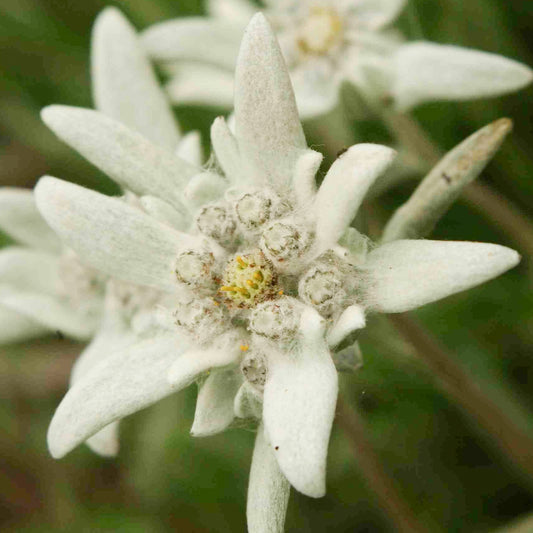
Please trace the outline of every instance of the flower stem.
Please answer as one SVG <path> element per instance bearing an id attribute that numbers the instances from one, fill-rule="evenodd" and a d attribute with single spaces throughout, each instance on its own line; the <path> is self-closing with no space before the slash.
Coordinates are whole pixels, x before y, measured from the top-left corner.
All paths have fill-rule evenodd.
<path id="1" fill-rule="evenodd" d="M 419 357 L 431 370 L 433 374 L 437 377 L 445 391 L 464 412 L 477 422 L 478 426 L 488 434 L 492 442 L 517 469 L 525 481 L 532 487 L 533 477 L 533 440 L 526 432 L 516 425 L 465 371 L 459 366 L 430 333 L 406 314 L 389 315 L 389 319 L 402 337 L 414 347 Z"/>
<path id="2" fill-rule="evenodd" d="M 528 218 L 517 206 L 486 184 L 474 182 L 464 189 L 461 198 L 472 208 L 478 212 L 495 225 L 498 230 L 505 232 L 521 251 L 533 261 L 533 226 Z M 444 155 L 441 151 L 433 142 L 419 124 L 412 117 L 389 110 L 382 113 L 382 117 L 388 128 L 406 148 L 417 154 L 427 164 L 428 168 L 433 167 Z"/>
<path id="3" fill-rule="evenodd" d="M 391 479 L 384 470 L 378 457 L 371 444 L 367 439 L 367 431 L 358 413 L 339 395 L 337 406 L 337 419 L 350 441 L 354 451 L 355 458 L 371 489 L 379 499 L 379 504 L 386 514 L 397 531 L 401 533 L 424 533 L 428 530 L 421 525 L 411 510 L 400 496 Z"/>

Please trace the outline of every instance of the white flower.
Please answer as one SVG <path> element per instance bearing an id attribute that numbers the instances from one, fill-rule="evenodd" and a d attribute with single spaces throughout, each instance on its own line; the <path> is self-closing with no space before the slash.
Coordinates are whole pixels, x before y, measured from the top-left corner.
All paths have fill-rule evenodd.
<path id="1" fill-rule="evenodd" d="M 289 67 L 301 117 L 308 118 L 326 113 L 337 104 L 341 83 L 347 82 L 355 86 L 368 100 L 391 99 L 397 108 L 404 110 L 424 102 L 436 100 L 462 100 L 499 95 L 517 90 L 529 84 L 533 78 L 531 68 L 498 55 L 450 45 L 441 45 L 425 41 L 405 43 L 401 34 L 388 28 L 404 8 L 406 0 L 265 0 L 265 14 L 272 23 Z M 242 31 L 255 9 L 250 0 L 209 0 L 210 18 L 183 18 L 156 24 L 143 34 L 144 43 L 151 55 L 163 65 L 172 77 L 167 89 L 174 102 L 230 107 L 232 103 L 233 71 Z"/>
<path id="2" fill-rule="evenodd" d="M 60 457 L 109 424 L 199 380 L 201 385 L 192 433 L 197 436 L 213 434 L 229 426 L 235 416 L 260 419 L 249 484 L 248 523 L 251 532 L 280 532 L 283 526 L 290 485 L 313 498 L 325 494 L 326 456 L 337 396 L 337 374 L 331 350 L 365 324 L 365 311 L 398 312 L 419 306 L 493 278 L 518 263 L 518 253 L 492 244 L 403 240 L 368 250 L 367 239 L 348 228 L 367 190 L 394 159 L 394 150 L 369 143 L 353 146 L 333 164 L 317 192 L 314 178 L 322 156 L 306 147 L 286 66 L 272 31 L 262 15 L 257 15 L 249 25 L 242 43 L 236 74 L 234 136 L 221 117 L 212 126 L 212 143 L 224 177 L 211 168 L 194 176 L 174 155 L 98 113 L 67 108 L 48 109 L 48 121 L 82 153 L 132 191 L 156 193 L 179 210 L 185 208 L 197 218 L 189 227 L 170 227 L 119 200 L 47 176 L 35 189 L 39 210 L 64 241 L 90 265 L 127 282 L 146 285 L 166 293 L 172 305 L 162 312 L 160 332 L 105 358 L 72 387 L 57 410 L 49 430 L 49 446 L 54 457 Z"/>

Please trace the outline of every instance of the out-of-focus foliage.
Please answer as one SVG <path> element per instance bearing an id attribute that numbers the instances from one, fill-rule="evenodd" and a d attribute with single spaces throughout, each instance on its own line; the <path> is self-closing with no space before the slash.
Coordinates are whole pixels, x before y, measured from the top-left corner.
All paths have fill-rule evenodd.
<path id="1" fill-rule="evenodd" d="M 123 426 L 122 450 L 117 460 L 102 460 L 83 447 L 58 463 L 48 456 L 45 441 L 47 425 L 67 386 L 69 368 L 82 346 L 57 338 L 0 349 L 0 455 L 0 526 L 3 531 L 245 532 L 245 497 L 253 434 L 235 429 L 213 438 L 193 439 L 187 434 L 192 422 L 195 391 L 191 388 L 129 419 Z M 397 488 L 430 531 L 487 532 L 533 510 L 533 487 L 510 467 L 468 417 L 446 399 L 410 347 L 403 343 L 385 319 L 374 319 L 361 340 L 366 363 L 356 375 L 343 377 L 343 390 L 363 415 L 370 439 Z M 39 120 L 39 109 L 50 102 L 91 107 L 88 57 L 91 23 L 105 5 L 104 1 L 66 2 L 59 0 L 2 0 L 0 7 L 0 185 L 30 186 L 45 172 L 108 192 L 115 191 L 109 181 L 54 137 Z M 422 309 L 416 315 L 512 419 L 533 435 L 533 285 L 527 257 L 521 267 L 486 285 Z M 449 149 L 478 128 L 502 116 L 514 118 L 515 131 L 482 178 L 533 217 L 533 131 L 531 124 L 533 92 L 532 88 L 504 98 L 477 102 L 430 104 L 415 113 L 442 148 Z M 454 43 L 503 54 L 533 66 L 533 45 L 528 40 L 533 19 L 533 5 L 522 0 L 412 0 L 401 22 L 412 38 L 426 38 L 443 43 Z M 328 496 L 314 501 L 292 491 L 286 531 L 386 532 L 390 528 L 358 468 L 349 444 L 339 427 L 335 427 L 329 454 Z M 463 204 L 458 203 L 438 226 L 434 238 L 496 242 L 513 247 L 513 242 Z M 203 12 L 200 0 L 127 0 L 116 3 L 140 29 L 159 20 Z M 216 110 L 178 109 L 179 120 L 185 130 L 196 128 L 206 133 Z M 374 206 L 381 219 L 407 198 L 411 185 L 392 190 Z M 369 121 L 356 124 L 357 132 L 368 142 L 386 142 L 382 129 Z"/>

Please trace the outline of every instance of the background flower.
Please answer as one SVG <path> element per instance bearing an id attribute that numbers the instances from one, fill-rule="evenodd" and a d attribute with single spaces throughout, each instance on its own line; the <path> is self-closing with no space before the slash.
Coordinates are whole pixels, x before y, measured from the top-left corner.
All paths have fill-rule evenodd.
<path id="1" fill-rule="evenodd" d="M 402 34 L 389 28 L 405 7 L 405 0 L 374 1 L 370 0 L 314 0 L 292 1 L 265 0 L 264 12 L 273 25 L 289 67 L 300 114 L 305 119 L 325 114 L 337 105 L 342 84 L 346 82 L 356 87 L 365 100 L 384 101 L 391 99 L 396 107 L 404 110 L 424 102 L 436 100 L 461 100 L 500 95 L 523 88 L 533 80 L 532 71 L 527 66 L 494 54 L 423 41 L 406 43 Z M 153 57 L 165 66 L 172 76 L 168 89 L 175 103 L 195 103 L 224 106 L 231 105 L 232 70 L 237 56 L 238 38 L 255 5 L 247 0 L 214 0 L 208 3 L 211 19 L 179 19 L 162 23 L 148 29 L 143 36 L 144 44 Z"/>

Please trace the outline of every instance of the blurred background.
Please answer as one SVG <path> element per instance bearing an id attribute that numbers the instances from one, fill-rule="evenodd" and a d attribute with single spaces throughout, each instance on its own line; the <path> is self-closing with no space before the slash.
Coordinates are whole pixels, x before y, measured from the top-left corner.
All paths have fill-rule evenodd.
<path id="1" fill-rule="evenodd" d="M 70 367 L 83 346 L 58 336 L 0 349 L 0 527 L 1 531 L 244 532 L 246 488 L 254 435 L 249 430 L 233 429 L 213 438 L 195 439 L 189 436 L 196 393 L 194 386 L 126 420 L 122 427 L 121 452 L 115 460 L 101 459 L 82 446 L 60 461 L 54 461 L 46 450 L 46 430 L 55 408 L 66 391 Z M 533 510 L 533 482 L 506 459 L 464 410 L 451 401 L 409 343 L 383 317 L 373 319 L 361 339 L 365 365 L 355 374 L 342 376 L 345 401 L 361 414 L 365 439 L 370 443 L 398 492 L 429 532 L 489 532 L 525 520 Z M 95 15 L 108 4 L 119 6 L 139 29 L 169 18 L 204 13 L 201 0 L 125 0 L 121 2 L 45 0 L 1 0 L 0 5 L 0 185 L 31 187 L 42 174 L 50 174 L 110 193 L 117 192 L 109 180 L 62 143 L 40 122 L 39 109 L 52 103 L 91 107 L 89 68 L 90 32 Z M 533 258 L 469 204 L 458 202 L 436 228 L 433 238 L 495 242 L 513 247 L 525 254 L 521 266 L 483 286 L 416 311 L 416 319 L 518 427 L 533 438 Z M 533 221 L 533 92 L 531 88 L 507 97 L 476 102 L 430 104 L 416 109 L 416 116 L 442 149 L 450 149 L 475 130 L 504 115 L 515 120 L 515 129 L 481 179 Z M 518 0 L 413 0 L 399 22 L 411 37 L 468 46 L 504 55 L 533 66 L 533 2 Z M 377 533 L 394 531 L 359 466 L 361 460 L 340 424 L 335 424 L 329 454 L 327 497 L 315 501 L 292 491 L 286 531 Z M 218 109 L 178 108 L 176 112 L 183 130 L 198 129 L 205 134 Z M 369 206 L 383 219 L 407 198 L 413 186 L 408 183 L 392 190 Z M 367 142 L 387 142 L 382 129 L 369 121 L 354 125 Z M 533 522 L 527 522 L 511 531 L 533 531 Z M 10 244 L 9 238 L 0 235 L 0 245 Z"/>

